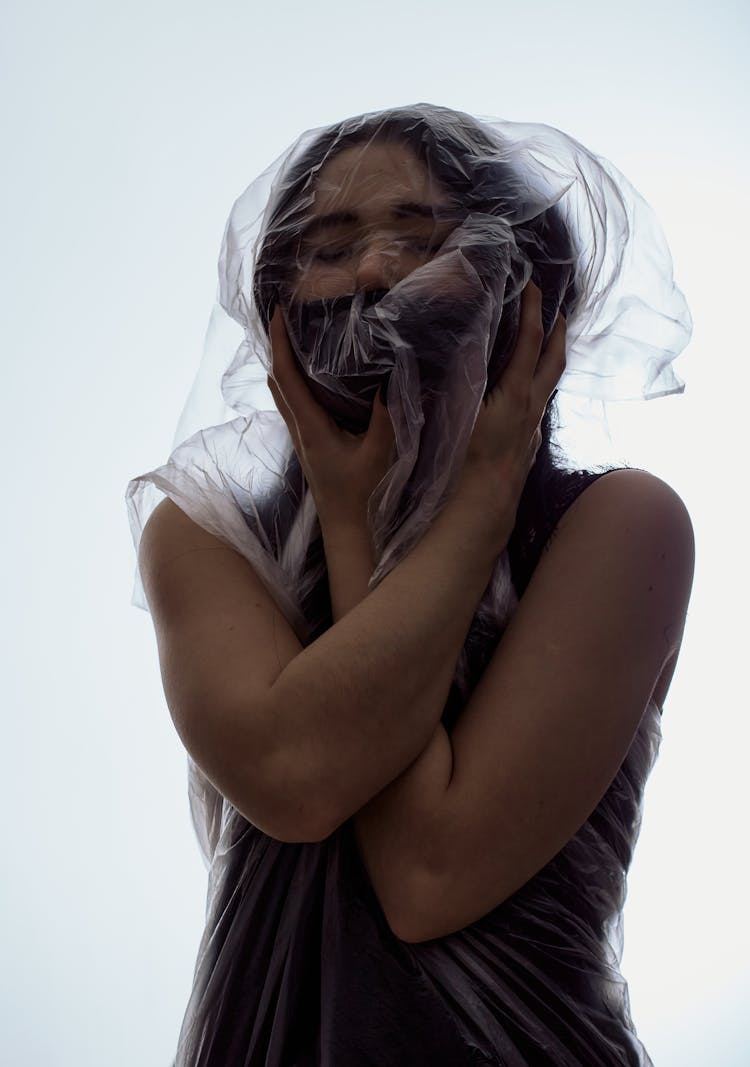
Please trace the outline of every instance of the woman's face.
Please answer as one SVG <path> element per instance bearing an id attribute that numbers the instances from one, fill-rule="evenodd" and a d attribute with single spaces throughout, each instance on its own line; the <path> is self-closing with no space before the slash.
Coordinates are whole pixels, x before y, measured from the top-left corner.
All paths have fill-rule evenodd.
<path id="1" fill-rule="evenodd" d="M 408 145 L 376 141 L 342 150 L 321 168 L 315 188 L 313 205 L 300 238 L 297 267 L 293 277 L 293 300 L 302 302 L 352 294 L 360 290 L 387 290 L 430 259 L 456 225 L 456 212 L 449 199 Z"/>

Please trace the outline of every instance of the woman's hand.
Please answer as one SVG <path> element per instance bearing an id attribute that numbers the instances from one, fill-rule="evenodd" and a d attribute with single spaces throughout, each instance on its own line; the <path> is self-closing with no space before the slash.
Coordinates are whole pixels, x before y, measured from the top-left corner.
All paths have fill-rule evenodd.
<path id="1" fill-rule="evenodd" d="M 304 474 L 314 498 L 322 529 L 366 528 L 368 499 L 392 464 L 395 435 L 387 408 L 378 393 L 375 399 L 367 432 L 359 436 L 339 428 L 332 416 L 316 401 L 295 361 L 278 304 L 270 323 L 272 351 L 272 376 L 268 376 L 268 384 L 277 406 L 288 428 Z"/>
<path id="2" fill-rule="evenodd" d="M 498 382 L 481 404 L 458 483 L 484 487 L 481 496 L 490 501 L 494 494 L 486 492 L 488 485 L 500 487 L 504 505 L 509 506 L 514 513 L 542 440 L 540 425 L 548 402 L 566 367 L 566 320 L 559 313 L 544 351 L 542 345 L 544 331 L 541 318 L 542 291 L 530 280 L 523 291 L 519 332 L 513 353 Z"/>

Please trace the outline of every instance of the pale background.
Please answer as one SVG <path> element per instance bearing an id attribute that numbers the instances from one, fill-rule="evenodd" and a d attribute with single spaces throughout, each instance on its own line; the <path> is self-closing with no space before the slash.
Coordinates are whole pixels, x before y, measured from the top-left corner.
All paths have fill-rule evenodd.
<path id="1" fill-rule="evenodd" d="M 222 228 L 235 196 L 303 130 L 362 111 L 422 101 L 561 128 L 616 164 L 657 210 L 672 249 L 676 276 L 695 317 L 694 340 L 675 366 L 687 383 L 686 394 L 628 408 L 612 425 L 627 421 L 628 460 L 661 476 L 681 494 L 693 516 L 698 568 L 681 660 L 666 705 L 662 752 L 647 787 L 645 819 L 630 877 L 624 960 L 634 1020 L 657 1067 L 726 1067 L 748 1063 L 747 772 L 748 727 L 742 663 L 747 659 L 745 402 L 748 383 L 746 249 L 748 9 L 742 2 L 527 2 L 321 3 L 131 0 L 127 3 L 14 1 L 5 7 L 2 22 L 2 389 L 5 485 L 3 635 L 5 690 L 0 1060 L 15 1065 L 166 1067 L 174 1054 L 204 917 L 206 877 L 188 816 L 185 755 L 163 700 L 151 617 L 130 605 L 134 559 L 124 500 L 127 480 L 163 463 L 200 355 L 214 292 Z"/>

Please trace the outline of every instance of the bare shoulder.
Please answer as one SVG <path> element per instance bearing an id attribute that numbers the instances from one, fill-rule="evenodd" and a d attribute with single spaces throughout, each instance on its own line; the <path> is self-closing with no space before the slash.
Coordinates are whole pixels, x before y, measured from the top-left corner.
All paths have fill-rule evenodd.
<path id="1" fill-rule="evenodd" d="M 585 489 L 562 517 L 557 532 L 585 533 L 595 538 L 599 534 L 603 551 L 607 543 L 635 561 L 645 562 L 644 555 L 652 559 L 656 550 L 663 550 L 692 574 L 694 562 L 694 531 L 688 510 L 678 493 L 659 477 L 641 469 L 620 469 L 606 473 Z M 664 559 L 660 551 L 657 558 Z"/>
<path id="2" fill-rule="evenodd" d="M 687 508 L 678 493 L 659 478 L 639 468 L 609 471 L 584 490 L 563 516 L 543 555 L 549 555 L 548 577 L 571 566 L 583 569 L 591 566 L 600 568 L 598 583 L 602 585 L 615 578 L 610 604 L 612 609 L 622 608 L 629 597 L 628 591 L 642 591 L 632 603 L 633 626 L 648 629 L 644 619 L 661 629 L 667 653 L 653 690 L 652 699 L 662 708 L 672 680 L 680 650 L 694 574 L 695 554 L 694 530 Z"/>
<path id="3" fill-rule="evenodd" d="M 675 518 L 691 527 L 689 516 L 686 506 L 677 492 L 660 478 L 645 470 L 633 468 L 611 470 L 605 473 L 589 485 L 580 495 L 574 506 L 585 500 L 587 507 L 598 508 L 603 506 L 616 505 L 618 501 L 626 502 L 631 505 L 636 504 L 649 509 L 655 509 L 666 517 L 671 513 Z"/>
<path id="4" fill-rule="evenodd" d="M 221 541 L 192 520 L 171 498 L 166 497 L 154 509 L 144 525 L 139 548 L 139 556 L 143 553 L 150 557 L 155 554 L 161 557 L 162 553 L 171 553 L 184 547 L 195 547 L 212 544 L 221 545 Z"/>
<path id="5" fill-rule="evenodd" d="M 661 708 L 679 651 L 692 581 L 694 533 L 683 501 L 665 482 L 641 470 L 620 470 L 601 476 L 577 497 L 557 526 L 484 672 L 448 739 L 442 736 L 430 755 L 436 765 L 453 767 L 447 788 L 420 830 L 417 888 L 403 909 L 410 942 L 441 937 L 462 929 L 505 901 L 550 861 L 591 816 L 618 775 L 651 701 Z"/>
<path id="6" fill-rule="evenodd" d="M 174 524 L 183 524 L 196 525 L 170 497 L 165 497 L 152 511 L 144 527 L 144 534 L 147 529 L 153 530 L 157 529 L 162 530 Z"/>
<path id="7" fill-rule="evenodd" d="M 143 584 L 156 632 L 164 694 L 177 733 L 193 760 L 222 795 L 251 823 L 278 840 L 300 842 L 320 839 L 319 801 L 301 771 L 299 783 L 289 772 L 290 763 L 279 749 L 277 717 L 271 691 L 282 670 L 302 650 L 297 636 L 249 561 L 231 546 L 201 527 L 168 498 L 156 506 L 144 527 L 138 554 Z"/>
<path id="8" fill-rule="evenodd" d="M 602 673 L 601 684 L 608 686 L 618 669 L 622 671 L 621 686 L 629 679 L 662 708 L 681 646 L 693 581 L 695 550 L 692 522 L 681 496 L 662 480 L 644 470 L 626 469 L 608 472 L 588 486 L 567 509 L 547 543 L 511 624 L 532 649 L 541 640 L 549 640 L 559 652 L 566 646 L 565 662 L 579 661 L 577 669 L 591 672 L 610 660 L 610 668 Z"/>
<path id="9" fill-rule="evenodd" d="M 219 563 L 217 557 L 223 556 L 234 561 L 234 569 L 247 572 L 248 580 L 252 580 L 252 572 L 250 567 L 231 546 L 205 529 L 188 516 L 171 498 L 167 497 L 155 507 L 144 526 L 138 549 L 138 561 L 148 601 L 157 596 L 156 581 L 159 577 L 159 599 L 163 601 L 167 588 L 178 589 L 186 579 L 195 575 L 198 568 L 204 569 L 216 560 L 216 565 L 225 568 L 230 565 L 226 560 Z M 181 571 L 181 582 L 174 587 L 171 582 L 162 588 L 161 578 L 167 570 L 171 573 L 175 570 L 175 563 Z"/>

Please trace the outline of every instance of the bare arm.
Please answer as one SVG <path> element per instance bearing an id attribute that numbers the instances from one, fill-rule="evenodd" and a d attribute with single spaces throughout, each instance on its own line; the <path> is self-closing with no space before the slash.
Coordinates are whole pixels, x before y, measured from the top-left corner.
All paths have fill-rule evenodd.
<path id="1" fill-rule="evenodd" d="M 163 501 L 145 527 L 139 556 L 146 593 L 155 622 L 166 699 L 182 742 L 211 781 L 248 819 L 273 836 L 292 841 L 319 839 L 357 811 L 419 756 L 439 721 L 462 644 L 495 562 L 511 534 L 519 496 L 540 442 L 539 419 L 564 367 L 564 321 L 561 317 L 542 353 L 541 292 L 529 282 L 524 294 L 522 325 L 512 359 L 477 416 L 461 478 L 448 501 L 421 540 L 373 591 L 304 651 L 251 565 L 237 553 L 191 521 L 170 501 Z M 363 441 L 339 433 L 328 416 L 314 404 L 285 343 L 280 345 L 285 393 L 271 386 L 316 499 L 322 526 L 347 514 L 359 519 L 390 448 L 385 407 L 375 404 L 371 428 Z M 348 597 L 334 578 L 333 601 Z"/>
<path id="2" fill-rule="evenodd" d="M 351 817 L 359 852 L 382 910 L 394 934 L 405 939 L 413 928 L 414 902 L 424 890 L 425 874 L 417 841 L 426 828 L 433 828 L 435 811 L 443 803 L 453 771 L 453 752 L 447 732 L 439 721 L 428 743 L 415 760 L 398 776 Z M 334 622 L 338 621 L 368 595 L 368 583 L 375 566 L 375 560 L 365 523 L 351 525 L 348 529 L 332 528 L 325 537 L 327 567 Z"/>
<path id="3" fill-rule="evenodd" d="M 441 723 L 419 758 L 353 818 L 358 842 L 374 888 L 394 932 L 403 940 L 420 941 L 450 934 L 470 924 L 506 900 L 560 850 L 597 806 L 625 757 L 649 700 L 664 701 L 679 650 L 693 573 L 694 544 L 690 520 L 680 498 L 663 483 L 642 471 L 617 471 L 588 488 L 565 515 L 497 649 L 449 738 Z"/>
<path id="4" fill-rule="evenodd" d="M 176 729 L 189 753 L 218 789 L 254 824 L 282 841 L 320 840 L 383 788 L 421 753 L 439 720 L 462 643 L 497 556 L 512 527 L 512 513 L 501 523 L 502 508 L 495 509 L 493 521 L 478 516 L 476 483 L 467 478 L 420 541 L 375 590 L 305 649 L 248 562 L 230 547 L 198 526 L 168 499 L 157 507 L 143 531 L 139 556 L 143 580 L 156 631 L 165 694 Z M 341 568 L 334 563 L 332 585 L 334 604 L 349 597 Z M 352 534 L 343 539 L 346 570 L 365 545 Z"/>
<path id="5" fill-rule="evenodd" d="M 301 767 L 311 775 L 299 787 L 325 797 L 329 817 L 322 831 L 329 832 L 360 808 L 410 764 L 424 748 L 439 721 L 471 619 L 489 581 L 495 561 L 510 537 L 515 515 L 510 506 L 483 522 L 478 514 L 480 497 L 491 489 L 468 478 L 450 500 L 421 540 L 375 589 L 357 603 L 358 590 L 347 584 L 352 569 L 362 564 L 361 576 L 366 589 L 367 543 L 354 529 L 329 536 L 326 546 L 334 609 L 340 620 L 285 666 L 268 693 L 268 714 L 274 725 L 274 745 L 282 772 L 297 777 Z"/>

